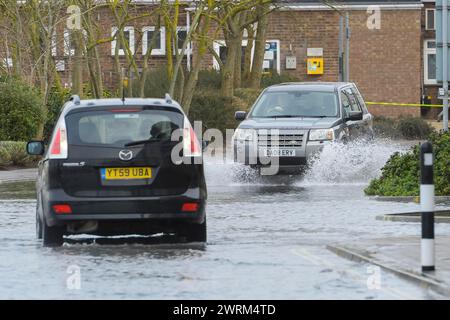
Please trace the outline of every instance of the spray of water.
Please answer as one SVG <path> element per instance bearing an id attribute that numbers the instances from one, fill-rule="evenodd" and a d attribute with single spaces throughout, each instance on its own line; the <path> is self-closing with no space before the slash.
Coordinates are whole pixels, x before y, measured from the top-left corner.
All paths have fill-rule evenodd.
<path id="1" fill-rule="evenodd" d="M 376 177 L 381 173 L 381 169 L 389 158 L 395 152 L 403 152 L 409 149 L 411 144 L 395 142 L 388 140 L 376 140 L 371 142 L 363 141 L 358 141 L 346 144 L 338 143 L 334 143 L 326 146 L 321 153 L 314 158 L 310 160 L 310 167 L 301 182 L 305 184 L 346 184 L 350 183 L 355 184 L 365 184 L 370 180 Z"/>
<path id="2" fill-rule="evenodd" d="M 410 147 L 412 143 L 396 142 L 389 140 L 376 140 L 372 142 L 353 142 L 346 144 L 338 143 L 327 145 L 315 158 L 310 160 L 309 168 L 303 176 L 290 176 L 261 177 L 257 170 L 235 163 L 231 160 L 225 161 L 221 156 L 209 157 L 205 157 L 205 171 L 208 186 L 262 185 L 260 184 L 277 185 L 285 185 L 290 184 L 307 185 L 322 184 L 326 185 L 337 184 L 367 184 L 369 180 L 376 177 L 381 173 L 381 169 L 389 158 L 395 152 L 406 152 Z"/>

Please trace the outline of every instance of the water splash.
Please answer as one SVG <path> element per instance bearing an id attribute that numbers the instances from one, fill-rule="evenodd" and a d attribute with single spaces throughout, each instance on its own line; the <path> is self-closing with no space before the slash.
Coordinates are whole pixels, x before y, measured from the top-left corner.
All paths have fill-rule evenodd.
<path id="1" fill-rule="evenodd" d="M 381 169 L 389 158 L 395 152 L 404 152 L 410 149 L 414 142 L 402 142 L 383 139 L 379 139 L 371 142 L 362 141 L 345 144 L 338 143 L 327 145 L 319 155 L 310 161 L 310 167 L 304 175 L 286 176 L 260 176 L 257 170 L 251 168 L 240 164 L 234 163 L 232 159 L 225 160 L 220 156 L 209 156 L 204 158 L 206 179 L 208 186 L 238 186 L 261 185 L 291 185 L 293 184 L 302 186 L 309 185 L 353 184 L 360 185 L 366 184 L 381 173 Z"/>
<path id="2" fill-rule="evenodd" d="M 302 180 L 302 184 L 339 184 L 343 183 L 348 184 L 364 184 L 381 174 L 381 169 L 393 153 L 398 152 L 406 152 L 413 143 L 397 142 L 383 139 L 370 142 L 364 141 L 351 142 L 347 144 L 337 143 L 327 145 L 319 155 L 310 161 L 310 167 Z"/>

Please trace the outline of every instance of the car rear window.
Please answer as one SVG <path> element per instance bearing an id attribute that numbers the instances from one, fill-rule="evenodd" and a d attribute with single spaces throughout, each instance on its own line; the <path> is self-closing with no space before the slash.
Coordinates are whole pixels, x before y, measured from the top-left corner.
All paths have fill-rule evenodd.
<path id="1" fill-rule="evenodd" d="M 69 114 L 66 118 L 69 142 L 70 144 L 85 145 L 124 146 L 125 143 L 150 139 L 165 140 L 170 140 L 172 132 L 182 127 L 184 118 L 183 114 L 176 110 L 172 111 L 156 109 L 137 109 L 133 110 L 119 109 L 79 112 Z"/>

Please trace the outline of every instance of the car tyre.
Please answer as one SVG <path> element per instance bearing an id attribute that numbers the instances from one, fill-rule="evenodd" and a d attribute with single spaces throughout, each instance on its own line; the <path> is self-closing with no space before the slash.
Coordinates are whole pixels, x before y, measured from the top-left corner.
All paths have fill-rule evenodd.
<path id="1" fill-rule="evenodd" d="M 206 244 L 207 238 L 207 228 L 206 217 L 205 220 L 202 224 L 191 224 L 187 226 L 186 226 L 185 230 L 182 234 L 185 239 L 189 242 L 205 242 Z"/>
<path id="2" fill-rule="evenodd" d="M 41 220 L 39 214 L 39 208 L 37 208 L 36 211 L 36 235 L 37 239 L 42 239 L 42 225 Z"/>
<path id="3" fill-rule="evenodd" d="M 47 247 L 55 247 L 62 246 L 63 242 L 64 228 L 60 226 L 49 227 L 45 221 L 41 221 L 42 229 L 42 235 L 43 245 Z"/>

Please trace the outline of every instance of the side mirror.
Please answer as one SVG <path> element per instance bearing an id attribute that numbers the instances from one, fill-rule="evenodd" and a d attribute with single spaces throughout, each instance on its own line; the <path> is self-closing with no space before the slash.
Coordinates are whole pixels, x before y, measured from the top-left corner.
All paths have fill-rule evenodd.
<path id="1" fill-rule="evenodd" d="M 248 112 L 242 111 L 238 111 L 236 112 L 235 113 L 235 119 L 239 121 L 242 121 L 246 119 L 247 113 Z"/>
<path id="2" fill-rule="evenodd" d="M 26 150 L 29 155 L 35 155 L 39 156 L 44 154 L 45 150 L 45 147 L 43 142 L 41 141 L 31 141 L 27 143 Z"/>
<path id="3" fill-rule="evenodd" d="M 363 113 L 360 111 L 350 111 L 348 115 L 345 120 L 348 121 L 358 121 L 363 120 Z"/>

